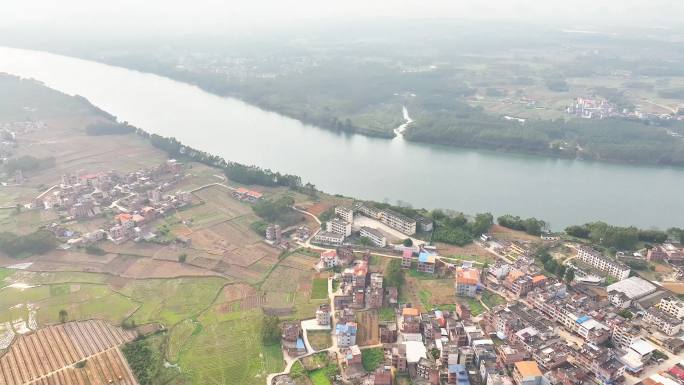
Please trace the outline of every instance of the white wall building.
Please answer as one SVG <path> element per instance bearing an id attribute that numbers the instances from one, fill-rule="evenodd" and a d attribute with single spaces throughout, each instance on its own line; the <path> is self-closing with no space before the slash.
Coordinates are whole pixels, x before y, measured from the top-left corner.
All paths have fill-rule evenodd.
<path id="1" fill-rule="evenodd" d="M 630 268 L 618 261 L 612 260 L 604 256 L 599 252 L 590 247 L 579 247 L 577 255 L 578 259 L 603 272 L 604 272 L 620 281 L 628 278 L 630 273 Z"/>
<path id="2" fill-rule="evenodd" d="M 379 231 L 375 229 L 363 226 L 360 230 L 360 236 L 370 239 L 373 244 L 379 247 L 386 247 L 386 237 Z"/>
<path id="3" fill-rule="evenodd" d="M 340 234 L 344 235 L 344 237 L 349 237 L 352 231 L 352 227 L 351 223 L 343 220 L 338 219 L 334 219 L 327 222 L 326 225 L 326 230 L 329 232 Z"/>
<path id="4" fill-rule="evenodd" d="M 350 208 L 345 207 L 341 206 L 336 206 L 334 211 L 336 216 L 347 222 L 353 222 L 354 213 L 352 209 Z"/>

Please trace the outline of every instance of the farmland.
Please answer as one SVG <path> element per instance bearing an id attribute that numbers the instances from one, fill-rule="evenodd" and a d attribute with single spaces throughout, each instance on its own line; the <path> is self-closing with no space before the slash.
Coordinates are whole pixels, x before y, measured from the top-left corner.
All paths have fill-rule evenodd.
<path id="1" fill-rule="evenodd" d="M 37 384 L 48 384 L 59 383 L 67 385 L 89 383 L 94 385 L 108 384 L 112 378 L 124 378 L 126 383 L 136 383 L 118 347 L 124 343 L 133 340 L 137 334 L 108 324 L 102 321 L 84 321 L 67 323 L 40 329 L 31 335 L 20 337 L 0 360 L 0 380 L 6 385 L 17 385 L 32 381 Z M 71 366 L 84 361 L 83 367 Z"/>

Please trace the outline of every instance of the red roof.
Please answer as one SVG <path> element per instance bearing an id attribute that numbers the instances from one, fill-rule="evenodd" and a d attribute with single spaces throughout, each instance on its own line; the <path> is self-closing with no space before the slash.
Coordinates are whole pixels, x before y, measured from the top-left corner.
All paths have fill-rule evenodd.
<path id="1" fill-rule="evenodd" d="M 249 190 L 243 187 L 239 187 L 241 188 L 237 188 L 235 191 L 240 194 L 245 194 L 250 191 Z"/>
<path id="2" fill-rule="evenodd" d="M 404 249 L 403 254 L 403 258 L 411 258 L 413 254 L 413 251 L 410 249 Z"/>
<path id="3" fill-rule="evenodd" d="M 676 365 L 672 367 L 668 372 L 673 375 L 676 376 L 681 379 L 684 379 L 684 368 L 678 365 Z"/>

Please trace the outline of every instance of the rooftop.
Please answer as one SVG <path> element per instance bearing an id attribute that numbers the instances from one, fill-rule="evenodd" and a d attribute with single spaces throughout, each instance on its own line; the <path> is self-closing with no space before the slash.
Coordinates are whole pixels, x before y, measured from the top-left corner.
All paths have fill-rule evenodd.
<path id="1" fill-rule="evenodd" d="M 522 376 L 527 377 L 537 377 L 542 375 L 542 374 L 536 362 L 534 361 L 518 361 L 520 362 L 515 362 L 515 366 L 517 370 Z"/>
<path id="2" fill-rule="evenodd" d="M 472 268 L 462 268 L 458 267 L 456 271 L 456 282 L 460 284 L 475 285 L 479 283 L 479 270 Z"/>
<path id="3" fill-rule="evenodd" d="M 636 299 L 642 297 L 651 293 L 655 291 L 656 287 L 648 281 L 636 276 L 618 282 L 610 285 L 606 288 L 608 292 L 614 291 L 621 292 L 628 296 L 631 299 Z"/>

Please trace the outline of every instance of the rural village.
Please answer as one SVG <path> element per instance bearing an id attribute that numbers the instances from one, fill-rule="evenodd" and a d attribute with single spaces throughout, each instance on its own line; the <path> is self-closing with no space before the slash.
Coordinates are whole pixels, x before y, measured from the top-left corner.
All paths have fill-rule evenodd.
<path id="1" fill-rule="evenodd" d="M 44 106 L 31 106 L 18 112 L 39 118 L 4 122 L 2 150 L 6 159 L 23 159 L 3 176 L 0 246 L 0 384 L 216 384 L 319 385 L 342 384 L 385 385 L 620 385 L 684 385 L 684 283 L 684 246 L 674 238 L 640 244 L 635 250 L 609 250 L 590 239 L 543 230 L 535 235 L 486 216 L 484 231 L 476 231 L 462 244 L 435 239 L 440 228 L 473 228 L 474 219 L 458 213 L 445 213 L 329 195 L 310 188 L 241 183 L 184 150 L 185 157 L 173 159 L 138 133 L 94 135 L 83 129 L 106 118 L 63 95 L 49 95 L 58 103 L 77 103 L 59 114 L 39 114 Z M 83 144 L 80 151 L 69 151 L 63 137 Z"/>

